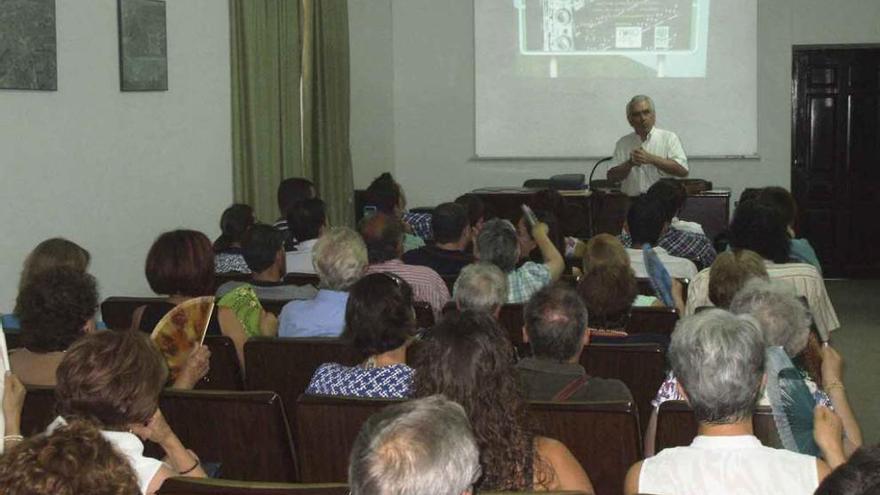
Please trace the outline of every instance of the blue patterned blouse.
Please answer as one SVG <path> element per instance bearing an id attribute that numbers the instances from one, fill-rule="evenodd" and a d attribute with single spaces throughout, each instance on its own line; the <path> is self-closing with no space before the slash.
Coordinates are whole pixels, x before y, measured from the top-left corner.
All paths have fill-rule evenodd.
<path id="1" fill-rule="evenodd" d="M 409 397 L 414 372 L 412 368 L 404 364 L 370 368 L 345 366 L 337 363 L 324 363 L 316 370 L 306 391 L 310 395 L 326 395 L 371 398 L 405 398 Z"/>

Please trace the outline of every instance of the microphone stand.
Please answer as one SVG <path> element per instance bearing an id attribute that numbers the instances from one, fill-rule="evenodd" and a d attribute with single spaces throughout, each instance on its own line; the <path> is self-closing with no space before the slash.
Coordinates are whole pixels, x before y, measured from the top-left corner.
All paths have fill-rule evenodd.
<path id="1" fill-rule="evenodd" d="M 589 203 L 589 212 L 588 216 L 589 224 L 589 232 L 591 237 L 595 234 L 594 229 L 595 221 L 594 223 L 595 216 L 594 212 L 597 202 L 593 194 L 592 186 L 594 173 L 602 163 L 612 160 L 614 156 L 610 156 L 599 159 L 592 168 L 588 178 L 587 187 L 591 193 Z"/>
<path id="2" fill-rule="evenodd" d="M 605 162 L 612 160 L 614 156 L 609 156 L 601 159 L 597 161 L 590 172 L 587 184 L 588 188 L 592 190 L 592 180 L 595 172 L 600 165 Z"/>

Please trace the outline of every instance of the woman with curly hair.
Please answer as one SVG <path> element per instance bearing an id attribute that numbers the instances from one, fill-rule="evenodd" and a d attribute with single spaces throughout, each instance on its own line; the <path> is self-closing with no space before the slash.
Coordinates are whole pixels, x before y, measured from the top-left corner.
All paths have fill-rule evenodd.
<path id="1" fill-rule="evenodd" d="M 215 255 L 215 269 L 217 274 L 238 273 L 252 273 L 242 255 L 242 241 L 246 232 L 254 225 L 255 220 L 252 208 L 246 204 L 233 204 L 223 212 L 220 222 L 221 234 L 212 245 Z"/>
<path id="2" fill-rule="evenodd" d="M 480 490 L 574 490 L 592 493 L 593 488 L 587 475 L 567 447 L 553 439 L 537 436 L 533 433 L 514 365 L 514 351 L 512 345 L 491 315 L 470 311 L 451 313 L 428 333 L 419 345 L 415 361 L 414 397 L 442 394 L 461 405 L 468 414 L 480 452 L 483 475 L 478 484 Z"/>

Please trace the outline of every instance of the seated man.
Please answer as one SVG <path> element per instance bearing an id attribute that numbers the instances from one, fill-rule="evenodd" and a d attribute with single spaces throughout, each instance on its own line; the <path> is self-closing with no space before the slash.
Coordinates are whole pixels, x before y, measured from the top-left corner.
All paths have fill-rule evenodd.
<path id="1" fill-rule="evenodd" d="M 625 493 L 679 494 L 810 494 L 830 471 L 827 463 L 810 456 L 763 446 L 753 433 L 752 417 L 764 378 L 764 336 L 750 318 L 735 316 L 723 310 L 709 310 L 681 321 L 673 334 L 668 356 L 673 371 L 698 423 L 698 435 L 690 446 L 665 449 L 658 454 L 637 463 L 630 468 L 625 481 Z M 829 449 L 835 446 L 827 441 L 840 426 L 824 416 L 828 409 L 818 408 L 816 427 L 816 439 L 825 454 L 838 459 Z"/>
<path id="2" fill-rule="evenodd" d="M 320 237 L 313 250 L 313 262 L 320 280 L 320 289 L 314 299 L 301 301 L 291 301 L 284 306 L 279 318 L 279 337 L 338 337 L 343 331 L 345 323 L 345 313 L 350 289 L 362 276 L 367 264 L 367 251 L 362 239 L 353 229 L 345 227 L 331 227 Z"/>
<path id="3" fill-rule="evenodd" d="M 456 280 L 453 289 L 453 298 L 456 308 L 460 311 L 470 310 L 487 312 L 492 314 L 497 318 L 500 312 L 501 306 L 507 301 L 507 282 L 506 277 L 497 266 L 484 262 L 478 262 L 464 267 Z"/>
<path id="4" fill-rule="evenodd" d="M 434 243 L 404 253 L 402 257 L 403 262 L 410 265 L 417 265 L 430 267 L 442 276 L 457 277 L 462 268 L 473 262 L 473 256 L 465 250 L 471 239 L 471 233 L 466 210 L 460 205 L 453 203 L 443 203 L 435 208 L 431 220 L 434 239 Z"/>
<path id="5" fill-rule="evenodd" d="M 684 258 L 670 255 L 664 248 L 659 246 L 658 242 L 670 225 L 663 207 L 659 201 L 646 196 L 637 198 L 632 201 L 628 211 L 626 227 L 632 240 L 632 248 L 627 249 L 633 270 L 638 278 L 647 278 L 648 274 L 645 264 L 642 248 L 644 244 L 650 244 L 667 270 L 671 277 L 679 279 L 691 279 L 699 272 L 693 262 Z"/>
<path id="6" fill-rule="evenodd" d="M 669 225 L 656 244 L 667 251 L 670 255 L 688 259 L 695 263 L 698 269 L 706 268 L 712 264 L 717 254 L 711 240 L 704 233 L 698 223 L 680 221 L 677 216 L 683 205 L 686 198 L 686 193 L 680 182 L 672 180 L 662 180 L 657 182 L 648 189 L 647 196 L 657 200 L 662 204 L 665 218 Z M 626 247 L 631 246 L 632 241 L 628 233 L 624 231 L 620 234 L 620 238 Z"/>
<path id="7" fill-rule="evenodd" d="M 532 235 L 544 259 L 544 264 L 527 261 L 517 269 L 517 264 L 521 256 L 519 237 L 515 228 L 508 220 L 494 219 L 484 223 L 477 239 L 476 254 L 478 259 L 495 265 L 507 274 L 508 292 L 507 303 L 523 303 L 543 287 L 559 279 L 565 267 L 563 258 L 548 236 L 548 226 L 540 222 L 532 228 Z"/>
<path id="8" fill-rule="evenodd" d="M 262 224 L 256 224 L 246 233 L 242 242 L 242 254 L 252 273 L 251 279 L 247 281 L 229 281 L 220 286 L 215 294 L 218 299 L 237 287 L 250 283 L 259 299 L 273 300 L 312 299 L 317 293 L 317 289 L 309 285 L 300 286 L 285 284 L 283 280 L 286 270 L 285 252 L 283 246 L 285 234 L 268 225 Z"/>
<path id="9" fill-rule="evenodd" d="M 326 209 L 323 200 L 312 198 L 294 204 L 290 209 L 287 216 L 287 225 L 290 232 L 297 241 L 286 252 L 286 268 L 288 273 L 297 273 L 314 274 L 315 270 L 312 261 L 312 249 L 325 228 L 326 222 Z"/>
<path id="10" fill-rule="evenodd" d="M 462 407 L 439 394 L 390 406 L 370 417 L 363 426 L 352 447 L 348 475 L 351 495 L 404 495 L 420 493 L 438 495 L 456 495 L 471 494 L 481 474 L 479 452 L 467 415 Z"/>
<path id="11" fill-rule="evenodd" d="M 579 360 L 584 347 L 589 343 L 589 335 L 586 306 L 574 290 L 558 283 L 542 289 L 534 295 L 526 305 L 524 310 L 525 324 L 523 330 L 523 340 L 529 343 L 534 357 L 522 358 L 516 366 L 528 400 L 576 401 L 632 401 L 632 396 L 626 385 L 622 381 L 588 376 Z"/>
<path id="12" fill-rule="evenodd" d="M 432 269 L 424 266 L 406 265 L 400 258 L 403 253 L 403 223 L 399 218 L 382 213 L 378 213 L 361 220 L 359 227 L 360 233 L 366 245 L 369 262 L 367 273 L 392 272 L 409 283 L 413 291 L 414 300 L 427 302 L 432 308 L 437 315 L 449 300 L 449 291 L 442 278 Z"/>

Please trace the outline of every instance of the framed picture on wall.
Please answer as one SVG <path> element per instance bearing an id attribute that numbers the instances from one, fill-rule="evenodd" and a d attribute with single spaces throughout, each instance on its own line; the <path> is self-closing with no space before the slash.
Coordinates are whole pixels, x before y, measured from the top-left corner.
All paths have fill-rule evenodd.
<path id="1" fill-rule="evenodd" d="M 0 89 L 36 90 L 51 91 L 57 90 L 56 35 L 56 23 L 55 0 L 0 0 Z"/>
<path id="2" fill-rule="evenodd" d="M 166 18 L 166 2 L 162 0 L 118 0 L 119 47 L 120 69 L 120 87 L 122 91 L 164 91 L 168 89 Z"/>

